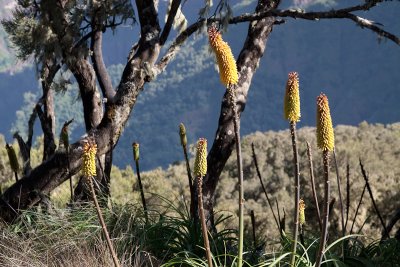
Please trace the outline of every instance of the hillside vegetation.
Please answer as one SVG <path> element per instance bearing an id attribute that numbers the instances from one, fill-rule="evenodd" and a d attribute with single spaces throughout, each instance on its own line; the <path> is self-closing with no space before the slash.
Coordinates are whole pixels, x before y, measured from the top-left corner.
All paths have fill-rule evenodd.
<path id="1" fill-rule="evenodd" d="M 105 218 L 123 266 L 175 266 L 184 260 L 190 267 L 202 264 L 202 242 L 188 220 L 189 192 L 184 162 L 178 162 L 165 169 L 158 168 L 141 174 L 150 213 L 149 221 L 144 219 L 138 188 L 136 175 L 130 166 L 123 169 L 113 168 L 111 176 L 111 201 L 108 208 L 104 208 Z M 257 263 L 272 264 L 274 259 L 287 257 L 285 242 L 290 242 L 290 229 L 292 224 L 293 166 L 289 130 L 280 131 L 256 132 L 243 138 L 243 148 L 245 200 L 246 249 L 245 260 L 253 267 Z M 8 266 L 109 266 L 112 260 L 101 236 L 101 229 L 96 221 L 96 215 L 90 205 L 71 210 L 65 206 L 69 199 L 69 188 L 67 182 L 51 193 L 51 209 L 44 212 L 45 205 L 26 212 L 12 225 L 0 225 L 2 236 L 0 240 L 0 264 Z M 400 123 L 387 125 L 363 123 L 357 127 L 340 125 L 335 128 L 337 158 L 343 198 L 346 199 L 346 164 L 350 167 L 349 177 L 350 207 L 346 234 L 350 233 L 355 212 L 365 183 L 359 168 L 359 158 L 366 168 L 374 196 L 386 224 L 397 208 L 400 198 L 400 168 L 398 164 L 400 157 Z M 397 266 L 399 243 L 393 238 L 384 243 L 375 242 L 381 235 L 382 228 L 366 192 L 352 232 L 364 235 L 355 239 L 346 255 L 349 266 L 360 264 L 378 264 L 370 266 Z M 220 233 L 213 240 L 212 250 L 219 264 L 226 264 L 223 252 L 235 250 L 232 244 L 237 223 L 237 170 L 233 155 L 225 167 L 216 195 L 216 211 L 222 220 L 217 226 Z M 322 195 L 322 162 L 320 152 L 316 150 L 315 137 L 315 128 L 305 127 L 298 131 L 302 196 L 306 205 L 304 233 L 305 242 L 311 246 L 316 237 L 317 222 L 310 187 L 309 164 L 306 154 L 306 141 L 310 142 L 313 152 L 317 192 L 321 203 Z M 271 199 L 279 204 L 281 218 L 285 214 L 288 240 L 280 236 L 257 177 L 250 144 L 254 144 L 263 181 Z M 336 175 L 332 166 L 331 178 L 332 197 L 336 199 L 333 209 L 328 244 L 338 239 L 341 235 Z M 4 189 L 13 182 L 13 175 L 10 170 L 4 146 L 4 138 L 0 137 L 0 183 Z M 40 138 L 32 152 L 32 166 L 40 163 Z M 252 228 L 249 214 L 252 209 L 255 215 L 255 244 L 251 237 Z M 313 262 L 314 247 L 305 255 Z M 330 249 L 332 253 L 341 253 L 336 249 Z"/>
<path id="2" fill-rule="evenodd" d="M 398 163 L 400 159 L 400 123 L 387 125 L 377 124 L 368 124 L 364 122 L 357 127 L 340 125 L 335 128 L 336 149 L 342 193 L 345 200 L 346 184 L 346 164 L 350 166 L 350 219 L 353 218 L 364 184 L 359 165 L 360 158 L 368 173 L 369 177 L 378 206 L 384 216 L 385 220 L 389 220 L 398 206 L 400 199 L 400 167 Z M 293 188 L 293 174 L 292 151 L 290 135 L 288 130 L 280 131 L 257 132 L 243 138 L 242 149 L 244 166 L 245 190 L 246 225 L 250 225 L 250 210 L 254 210 L 259 235 L 272 241 L 277 233 L 274 221 L 258 179 L 252 157 L 251 144 L 254 143 L 259 166 L 265 185 L 270 196 L 278 201 L 282 215 L 285 208 L 288 223 L 291 221 Z M 310 142 L 313 152 L 317 191 L 321 203 L 323 192 L 322 157 L 316 148 L 315 133 L 315 128 L 306 127 L 298 130 L 301 182 L 302 189 L 301 196 L 306 204 L 307 229 L 311 230 L 317 226 L 310 184 L 309 165 L 306 153 L 306 141 Z M 142 178 L 146 192 L 159 194 L 176 202 L 182 197 L 186 200 L 190 199 L 187 184 L 186 166 L 182 162 L 170 166 L 166 169 L 158 169 L 143 173 Z M 235 156 L 232 155 L 223 172 L 216 196 L 217 210 L 231 214 L 237 214 L 237 169 Z M 367 219 L 362 232 L 372 237 L 378 237 L 382 228 L 372 207 L 371 200 L 366 194 L 363 200 L 361 213 L 355 226 L 356 232 Z M 120 173 L 113 180 L 112 187 L 112 193 L 116 200 L 124 202 L 132 199 L 131 185 L 136 179 L 129 167 Z M 334 216 L 331 223 L 339 231 L 339 202 L 335 170 L 332 166 L 331 182 L 332 196 L 337 200 L 334 209 Z"/>
<path id="3" fill-rule="evenodd" d="M 359 158 L 367 170 L 374 195 L 385 220 L 389 220 L 398 206 L 400 199 L 400 130 L 400 123 L 385 125 L 362 122 L 358 127 L 340 125 L 335 128 L 336 150 L 343 198 L 346 199 L 346 164 L 350 166 L 350 206 L 349 219 L 353 218 L 364 184 L 359 165 Z M 258 236 L 274 241 L 278 233 L 257 176 L 250 145 L 254 143 L 260 171 L 267 190 L 271 197 L 277 200 L 282 214 L 285 209 L 287 222 L 290 224 L 293 205 L 291 195 L 293 195 L 293 170 L 290 134 L 288 130 L 280 131 L 256 132 L 243 138 L 242 149 L 244 166 L 245 190 L 246 226 L 250 225 L 250 210 L 254 211 L 256 217 Z M 182 200 L 189 201 L 190 197 L 187 182 L 186 168 L 184 162 L 177 162 L 165 169 L 159 168 L 141 174 L 145 192 L 150 205 L 156 206 L 160 204 L 159 196 L 166 198 L 182 208 Z M 315 128 L 305 127 L 298 131 L 300 162 L 301 185 L 302 189 L 301 196 L 306 204 L 307 229 L 311 230 L 317 226 L 310 185 L 309 164 L 306 153 L 306 141 L 310 142 L 313 149 L 314 167 L 318 195 L 321 203 L 323 194 L 322 157 L 316 148 Z M 230 215 L 236 215 L 237 184 L 235 158 L 233 154 L 225 167 L 216 195 L 217 210 Z M 136 176 L 129 165 L 124 170 L 114 166 L 111 177 L 111 193 L 113 202 L 121 204 L 129 202 L 140 203 Z M 380 236 L 381 226 L 372 207 L 370 198 L 365 194 L 358 219 L 355 225 L 356 232 L 367 219 L 362 232 L 375 239 Z M 0 138 L 0 179 L 3 189 L 15 180 L 9 169 L 7 156 L 4 146 L 4 139 Z M 336 199 L 331 223 L 336 230 L 340 230 L 339 215 L 339 201 L 335 170 L 332 166 L 331 183 L 332 197 Z M 62 207 L 68 202 L 69 194 L 67 182 L 53 192 L 51 198 L 56 207 Z M 33 167 L 40 162 L 40 152 L 33 149 L 32 156 Z M 177 132 L 175 138 L 179 140 Z"/>

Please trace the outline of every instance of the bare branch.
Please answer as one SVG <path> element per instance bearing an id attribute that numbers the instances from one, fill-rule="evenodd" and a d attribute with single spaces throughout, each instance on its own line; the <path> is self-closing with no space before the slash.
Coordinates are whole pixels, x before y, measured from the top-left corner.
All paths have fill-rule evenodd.
<path id="1" fill-rule="evenodd" d="M 164 45 L 168 37 L 174 21 L 178 10 L 181 3 L 181 0 L 173 0 L 171 4 L 170 12 L 169 12 L 167 21 L 162 32 L 160 39 L 160 44 L 161 46 Z"/>
<path id="2" fill-rule="evenodd" d="M 351 12 L 363 10 L 366 11 L 370 9 L 378 3 L 383 1 L 370 1 L 365 4 L 342 9 L 326 11 L 316 12 L 305 12 L 294 10 L 282 10 L 276 9 L 263 12 L 255 13 L 246 13 L 236 17 L 232 18 L 229 22 L 231 24 L 235 24 L 248 21 L 252 21 L 261 19 L 267 17 L 288 17 L 296 19 L 298 18 L 308 20 L 333 19 L 348 19 L 354 21 L 358 25 L 363 28 L 367 28 L 379 35 L 379 36 L 384 37 L 394 42 L 398 45 L 400 45 L 400 38 L 394 34 L 388 32 L 377 26 L 377 24 L 372 21 L 353 14 Z"/>
<path id="3" fill-rule="evenodd" d="M 111 102 L 115 94 L 115 91 L 112 85 L 111 80 L 106 67 L 103 59 L 102 44 L 102 40 L 103 34 L 102 27 L 101 23 L 97 17 L 96 18 L 97 14 L 94 14 L 93 22 L 92 28 L 94 29 L 94 33 L 91 38 L 91 51 L 92 49 L 91 59 L 93 63 L 93 67 L 98 81 L 103 94 L 103 96 L 107 98 Z"/>
<path id="4" fill-rule="evenodd" d="M 367 11 L 383 0 L 376 0 L 374 1 L 368 1 L 364 4 L 336 10 L 317 12 L 303 12 L 295 10 L 284 10 L 274 9 L 260 12 L 250 13 L 245 13 L 239 16 L 234 17 L 229 20 L 229 24 L 236 24 L 240 23 L 260 20 L 269 17 L 288 17 L 296 19 L 299 18 L 307 20 L 313 20 L 317 21 L 321 19 L 349 19 L 353 21 L 362 28 L 367 28 L 378 34 L 380 36 L 387 38 L 400 45 L 400 38 L 393 34 L 384 30 L 372 21 L 353 14 L 350 12 L 361 11 Z M 185 42 L 187 38 L 199 29 L 204 23 L 206 19 L 202 19 L 191 25 L 179 35 L 177 37 L 171 46 L 170 46 L 165 54 L 157 64 L 155 68 L 155 75 L 161 73 L 179 50 L 180 46 Z M 215 18 L 207 19 L 207 24 L 220 21 L 220 19 Z M 273 24 L 283 24 L 285 20 L 276 20 Z"/>
<path id="5" fill-rule="evenodd" d="M 187 39 L 189 37 L 195 32 L 199 29 L 204 22 L 204 19 L 203 19 L 191 25 L 187 28 L 180 34 L 178 35 L 172 45 L 170 46 L 165 54 L 155 66 L 155 68 L 154 72 L 156 75 L 162 72 L 173 58 L 174 58 L 175 54 L 178 52 L 180 47 Z"/>

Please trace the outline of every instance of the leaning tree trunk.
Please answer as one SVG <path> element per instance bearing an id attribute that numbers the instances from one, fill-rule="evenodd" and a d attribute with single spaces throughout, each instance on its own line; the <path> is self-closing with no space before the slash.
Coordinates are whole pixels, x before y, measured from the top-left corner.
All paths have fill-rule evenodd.
<path id="1" fill-rule="evenodd" d="M 111 103 L 114 101 L 115 91 L 112 85 L 111 80 L 108 74 L 106 66 L 103 59 L 102 44 L 103 31 L 104 23 L 102 14 L 103 10 L 95 4 L 95 10 L 92 16 L 92 21 L 91 26 L 94 31 L 90 40 L 91 59 L 93 66 L 93 73 L 95 74 L 105 102 Z M 113 150 L 111 149 L 104 155 L 98 157 L 97 172 L 97 176 L 95 178 L 100 188 L 95 187 L 97 193 L 100 197 L 100 199 L 107 199 L 110 195 L 110 178 L 112 163 L 112 158 Z M 86 201 L 90 199 L 91 192 L 86 188 L 83 176 L 81 177 L 76 187 L 74 195 L 75 197 L 75 201 Z"/>
<path id="2" fill-rule="evenodd" d="M 96 85 L 96 74 L 94 69 L 87 59 L 83 58 L 75 61 L 74 63 L 69 66 L 78 83 L 83 106 L 86 131 L 89 132 L 100 124 L 103 116 L 103 105 L 100 94 Z M 74 196 L 74 201 L 86 201 L 90 199 L 91 193 L 83 179 L 81 177 L 75 189 Z M 95 184 L 100 184 L 104 179 L 104 172 L 102 166 L 104 166 L 104 156 L 99 156 L 99 161 L 97 165 L 97 176 L 93 178 L 98 182 Z M 95 187 L 100 196 L 103 190 L 98 190 L 99 188 Z"/>
<path id="3" fill-rule="evenodd" d="M 228 93 L 225 93 L 221 106 L 221 110 L 219 120 L 218 127 L 212 147 L 208 156 L 208 170 L 203 187 L 203 191 L 205 202 L 205 210 L 209 228 L 214 230 L 213 204 L 214 202 L 214 195 L 219 179 L 221 173 L 225 165 L 235 146 L 235 140 L 233 118 L 233 113 L 229 103 L 229 98 Z M 250 23 L 248 30 L 247 38 L 237 60 L 237 66 L 239 74 L 239 83 L 235 86 L 238 115 L 240 121 L 240 116 L 244 109 L 246 104 L 248 91 L 254 74 L 264 53 L 267 39 L 272 30 L 275 20 L 274 18 L 266 18 L 261 20 Z M 259 0 L 256 8 L 256 12 L 260 12 L 275 8 L 279 5 L 280 1 L 273 1 Z"/>
<path id="4" fill-rule="evenodd" d="M 139 41 L 138 48 L 133 56 L 125 66 L 117 92 L 112 103 L 107 103 L 104 115 L 99 125 L 88 131 L 86 136 L 84 136 L 78 141 L 72 144 L 69 156 L 70 170 L 67 170 L 67 156 L 65 151 L 58 151 L 46 161 L 31 171 L 30 175 L 25 176 L 9 188 L 3 195 L 0 204 L 0 214 L 3 219 L 10 221 L 20 214 L 18 209 L 23 210 L 28 208 L 40 201 L 40 195 L 49 193 L 55 188 L 68 179 L 69 175 L 73 175 L 80 171 L 82 150 L 82 146 L 89 136 L 93 137 L 98 147 L 98 155 L 104 155 L 115 146 L 126 123 L 139 94 L 143 89 L 144 83 L 150 78 L 142 71 L 142 67 L 145 63 L 153 66 L 160 52 L 160 47 L 158 41 L 160 33 L 160 27 L 158 22 L 157 13 L 153 1 L 147 0 L 137 0 L 138 11 L 141 28 L 141 37 Z"/>
<path id="5" fill-rule="evenodd" d="M 123 72 L 119 86 L 113 99 L 105 104 L 105 111 L 99 124 L 95 123 L 80 140 L 71 145 L 69 156 L 69 172 L 66 151 L 58 151 L 46 161 L 37 167 L 9 188 L 3 195 L 0 202 L 0 216 L 9 221 L 19 215 L 19 209 L 23 210 L 32 206 L 40 201 L 41 195 L 46 195 L 66 180 L 79 171 L 81 163 L 82 145 L 89 137 L 94 138 L 98 148 L 98 156 L 104 155 L 113 149 L 117 143 L 134 105 L 145 83 L 151 80 L 166 67 L 184 41 L 192 34 L 201 27 L 203 21 L 199 21 L 189 27 L 179 35 L 158 63 L 154 65 L 160 53 L 160 47 L 164 44 L 170 28 L 166 26 L 161 34 L 158 17 L 154 1 L 148 0 L 136 0 L 139 20 L 141 27 L 141 35 L 138 43 L 131 54 Z M 244 110 L 247 94 L 251 80 L 265 49 L 265 41 L 272 29 L 275 19 L 267 18 L 250 23 L 247 39 L 238 60 L 239 80 L 239 85 L 236 89 L 238 97 L 237 102 L 239 114 Z M 212 211 L 212 201 L 219 176 L 234 146 L 234 137 L 229 130 L 233 133 L 232 115 L 226 99 L 223 100 L 220 124 L 208 161 L 211 170 L 205 182 L 204 189 L 206 196 L 206 211 Z M 92 98 L 87 101 L 82 89 L 86 92 L 87 88 L 80 88 L 84 105 L 85 115 L 85 123 L 90 121 L 88 116 L 95 118 L 95 114 L 89 114 L 94 109 L 100 108 L 102 104 L 93 92 L 88 91 Z M 257 11 L 266 10 L 279 6 L 279 0 L 274 1 L 260 0 L 257 6 Z M 82 61 L 83 65 L 77 66 L 73 71 L 74 75 L 86 67 L 87 62 Z M 81 82 L 79 77 L 75 76 L 80 84 L 90 81 L 87 76 L 83 75 Z M 150 67 L 150 73 L 148 68 L 144 71 L 144 66 Z M 166 21 L 171 23 L 172 19 Z M 233 19 L 230 23 L 235 23 Z M 93 109 L 88 108 L 91 105 Z"/>

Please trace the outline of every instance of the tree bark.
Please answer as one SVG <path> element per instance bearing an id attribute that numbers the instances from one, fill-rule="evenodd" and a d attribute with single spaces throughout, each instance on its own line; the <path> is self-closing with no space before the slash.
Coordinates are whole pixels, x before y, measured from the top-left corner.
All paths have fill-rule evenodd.
<path id="1" fill-rule="evenodd" d="M 104 26 L 104 22 L 100 16 L 102 10 L 97 10 L 97 12 L 94 12 L 92 19 L 92 29 L 95 31 L 91 39 L 91 46 L 92 54 L 91 58 L 96 76 L 101 90 L 104 98 L 109 102 L 114 101 L 115 91 L 111 82 L 111 79 L 109 75 L 105 64 L 103 59 L 102 42 L 103 32 Z M 109 150 L 100 161 L 102 166 L 100 174 L 101 174 L 100 184 L 104 190 L 102 190 L 99 193 L 105 197 L 110 197 L 110 179 L 112 164 L 113 150 Z"/>
<path id="2" fill-rule="evenodd" d="M 96 75 L 94 69 L 87 59 L 83 58 L 77 60 L 69 67 L 74 75 L 78 83 L 83 106 L 85 126 L 88 133 L 99 125 L 103 116 L 103 105 L 100 94 L 97 88 L 96 83 Z M 85 189 L 82 178 L 80 180 L 74 192 L 75 201 L 87 201 L 90 197 L 90 191 Z M 93 178 L 99 183 L 103 180 L 104 172 L 102 172 L 98 163 L 97 168 L 97 176 Z M 104 161 L 100 163 L 104 165 Z"/>
<path id="3" fill-rule="evenodd" d="M 45 59 L 42 64 L 41 75 L 41 82 L 43 94 L 42 97 L 36 106 L 35 109 L 40 121 L 42 130 L 44 135 L 44 142 L 43 144 L 44 148 L 42 161 L 46 160 L 52 155 L 53 155 L 56 149 L 55 140 L 55 124 L 54 105 L 53 92 L 51 88 L 54 78 L 60 67 L 59 65 L 55 63 L 53 59 Z"/>
<path id="4" fill-rule="evenodd" d="M 67 170 L 67 156 L 65 151 L 58 151 L 46 161 L 31 171 L 30 175 L 25 176 L 12 186 L 3 194 L 0 206 L 0 215 L 7 221 L 12 221 L 18 214 L 14 213 L 28 208 L 40 201 L 40 195 L 34 192 L 39 192 L 45 195 L 49 193 L 55 188 L 68 179 L 69 175 L 75 175 L 80 169 L 81 164 L 82 146 L 84 141 L 90 136 L 94 138 L 98 148 L 97 155 L 102 155 L 113 149 L 117 142 L 139 94 L 143 89 L 144 84 L 149 77 L 141 70 L 144 63 L 152 67 L 160 52 L 159 40 L 160 28 L 157 17 L 157 12 L 153 2 L 148 0 L 137 0 L 137 4 L 139 11 L 139 18 L 141 25 L 141 37 L 139 41 L 139 46 L 134 56 L 130 59 L 125 68 L 113 103 L 107 103 L 105 113 L 101 121 L 97 127 L 93 127 L 77 142 L 72 144 L 69 156 L 70 168 L 69 173 Z M 87 67 L 87 62 L 81 60 L 82 66 L 76 68 L 75 72 L 79 74 L 81 70 Z M 82 82 L 91 84 L 93 80 L 86 76 L 82 76 Z M 97 109 L 98 102 L 88 99 L 90 105 Z M 93 98 L 96 99 L 94 93 L 89 91 Z M 91 116 L 96 117 L 89 114 L 85 121 Z M 81 88 L 86 92 L 87 88 Z"/>
<path id="5" fill-rule="evenodd" d="M 213 212 L 214 195 L 219 179 L 221 173 L 225 165 L 235 146 L 235 140 L 233 120 L 234 115 L 230 106 L 228 93 L 226 92 L 222 100 L 221 109 L 218 125 L 214 141 L 207 159 L 208 163 L 208 170 L 203 187 L 203 191 L 205 202 L 205 210 L 209 229 L 215 228 Z M 262 19 L 258 21 L 251 22 L 249 26 L 247 38 L 237 60 L 237 66 L 239 74 L 239 82 L 235 87 L 239 124 L 240 122 L 240 116 L 245 107 L 249 88 L 254 74 L 264 53 L 266 46 L 266 41 L 273 28 L 275 19 L 271 17 Z M 259 0 L 256 8 L 256 12 L 261 12 L 276 8 L 280 4 L 280 0 L 274 1 Z"/>
<path id="6" fill-rule="evenodd" d="M 93 13 L 92 21 L 93 36 L 92 34 L 90 49 L 91 47 L 91 58 L 96 76 L 104 98 L 107 98 L 107 101 L 112 101 L 115 95 L 115 91 L 113 87 L 106 67 L 103 59 L 102 44 L 103 30 L 104 26 L 99 14 L 101 11 Z"/>
<path id="7" fill-rule="evenodd" d="M 87 132 L 97 127 L 101 121 L 103 112 L 102 102 L 100 98 L 100 95 L 96 87 L 96 82 L 95 73 L 93 68 L 86 58 L 79 58 L 73 63 L 68 66 L 78 83 L 83 106 L 84 114 L 84 119 Z"/>
<path id="8" fill-rule="evenodd" d="M 13 138 L 17 140 L 21 156 L 22 156 L 23 162 L 23 168 L 22 170 L 24 175 L 28 175 L 31 170 L 30 157 L 30 149 L 19 134 L 18 132 L 15 132 L 13 136 Z"/>

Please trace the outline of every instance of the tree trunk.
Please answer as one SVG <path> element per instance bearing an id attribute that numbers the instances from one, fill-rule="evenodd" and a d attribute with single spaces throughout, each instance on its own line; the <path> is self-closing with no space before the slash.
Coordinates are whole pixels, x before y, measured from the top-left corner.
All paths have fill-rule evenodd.
<path id="1" fill-rule="evenodd" d="M 229 97 L 226 91 L 222 101 L 218 127 L 212 147 L 208 156 L 208 170 L 203 187 L 203 191 L 205 203 L 205 210 L 209 228 L 212 229 L 215 227 L 213 213 L 214 195 L 219 179 L 221 173 L 225 165 L 235 146 L 235 140 L 233 118 L 233 113 L 229 103 Z M 251 22 L 249 26 L 247 38 L 237 60 L 237 66 L 239 74 L 239 81 L 235 88 L 238 113 L 240 124 L 240 116 L 244 109 L 246 104 L 248 91 L 254 74 L 264 53 L 267 39 L 272 30 L 275 18 L 264 18 L 262 20 Z M 280 1 L 273 1 L 259 0 L 256 8 L 256 12 L 260 12 L 275 8 L 279 5 Z"/>
<path id="2" fill-rule="evenodd" d="M 46 161 L 31 171 L 30 175 L 22 177 L 18 182 L 13 185 L 3 194 L 0 206 L 0 215 L 7 221 L 11 221 L 18 215 L 19 211 L 30 207 L 37 203 L 40 199 L 38 192 L 45 195 L 49 193 L 55 188 L 68 179 L 69 175 L 75 175 L 80 169 L 83 143 L 87 140 L 89 135 L 93 137 L 98 147 L 97 154 L 102 156 L 114 148 L 127 121 L 139 94 L 143 89 L 144 84 L 148 77 L 143 71 L 142 67 L 144 63 L 153 66 L 160 52 L 160 47 L 158 43 L 158 39 L 160 34 L 160 27 L 158 23 L 157 14 L 153 1 L 145 0 L 141 1 L 137 0 L 137 5 L 139 10 L 139 18 L 141 25 L 141 36 L 137 50 L 134 56 L 128 62 L 123 72 L 113 103 L 107 103 L 105 113 L 101 121 L 97 127 L 93 127 L 78 141 L 72 145 L 69 156 L 70 168 L 69 173 L 67 170 L 67 156 L 65 151 L 58 151 Z M 87 103 L 97 110 L 100 108 L 99 102 L 91 100 L 96 99 L 95 92 L 87 92 L 92 95 L 93 99 L 88 99 L 82 94 L 83 101 Z M 85 114 L 85 122 L 92 117 L 94 120 L 96 117 L 88 111 L 89 114 Z M 93 81 L 84 75 L 81 82 L 89 82 Z M 81 68 L 86 68 L 86 62 L 82 61 Z M 78 66 L 74 71 L 77 73 L 81 70 Z M 85 93 L 87 88 L 83 88 Z"/>
<path id="3" fill-rule="evenodd" d="M 193 24 L 184 35 L 180 35 L 156 67 L 152 67 L 160 54 L 160 27 L 158 21 L 158 16 L 154 1 L 148 0 L 136 0 L 137 9 L 141 28 L 141 36 L 133 54 L 129 59 L 122 74 L 121 80 L 113 100 L 106 103 L 104 115 L 101 111 L 102 105 L 99 94 L 95 88 L 95 76 L 91 65 L 84 58 L 76 59 L 76 64 L 70 67 L 79 84 L 85 115 L 87 134 L 71 146 L 69 155 L 70 169 L 68 173 L 67 168 L 67 156 L 65 151 L 58 151 L 29 174 L 21 179 L 4 193 L 0 205 L 0 216 L 9 221 L 15 218 L 19 211 L 30 207 L 40 201 L 40 195 L 46 195 L 66 180 L 80 170 L 82 150 L 82 145 L 89 137 L 93 137 L 98 147 L 97 154 L 101 156 L 112 150 L 117 143 L 139 94 L 143 89 L 144 84 L 152 79 L 152 74 L 143 70 L 146 65 L 156 72 L 164 68 L 176 52 L 180 44 L 202 24 L 200 23 Z M 239 83 L 237 87 L 237 102 L 239 115 L 244 109 L 248 91 L 253 74 L 265 49 L 265 41 L 272 29 L 275 19 L 270 17 L 250 24 L 247 39 L 238 59 Z M 221 172 L 234 146 L 234 136 L 231 110 L 225 97 L 222 103 L 219 125 L 214 142 L 208 158 L 210 172 L 206 178 L 204 189 L 206 204 L 205 208 L 211 218 L 212 213 L 213 195 Z M 277 7 L 280 1 L 259 0 L 256 12 Z"/>

